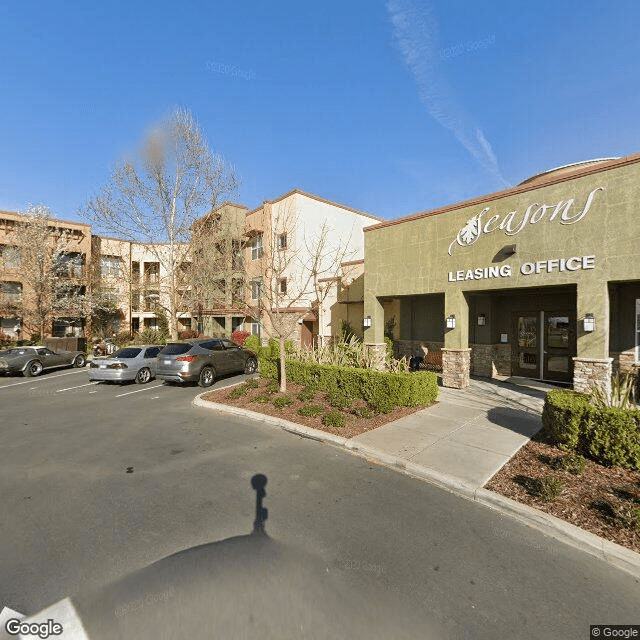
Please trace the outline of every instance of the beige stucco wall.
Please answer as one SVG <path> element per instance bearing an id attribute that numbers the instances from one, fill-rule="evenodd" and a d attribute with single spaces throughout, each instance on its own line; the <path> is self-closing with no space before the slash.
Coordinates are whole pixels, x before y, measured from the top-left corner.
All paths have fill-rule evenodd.
<path id="1" fill-rule="evenodd" d="M 640 158 L 615 162 L 607 171 L 594 171 L 569 179 L 564 176 L 537 188 L 525 186 L 436 214 L 378 225 L 365 232 L 365 252 L 366 268 L 364 314 L 373 316 L 372 328 L 365 332 L 366 342 L 381 342 L 383 338 L 384 312 L 380 297 L 444 292 L 445 296 L 445 316 L 456 314 L 456 329 L 445 332 L 445 346 L 449 348 L 466 348 L 468 340 L 468 308 L 463 293 L 497 289 L 577 284 L 577 310 L 578 328 L 586 312 L 596 315 L 597 329 L 592 333 L 578 332 L 578 356 L 600 358 L 608 357 L 608 281 L 640 279 L 640 225 L 638 221 L 638 203 L 640 199 Z M 522 264 L 552 259 L 567 259 L 575 256 L 594 256 L 594 268 L 523 275 L 520 270 Z M 450 282 L 450 276 L 473 269 L 509 265 L 513 274 L 509 277 Z M 489 221 L 488 229 L 467 247 L 455 243 L 457 235 L 467 222 L 487 208 L 481 218 L 483 230 Z M 517 229 L 528 211 L 528 219 L 517 234 L 508 235 L 505 229 L 493 229 L 515 210 L 511 230 Z M 499 250 L 510 244 L 516 244 L 516 254 L 494 263 Z M 559 211 L 551 221 L 557 203 L 575 199 L 565 213 L 566 220 L 562 221 Z M 586 214 L 581 216 L 590 193 L 593 199 Z M 550 205 L 549 209 L 540 210 L 540 205 Z M 500 217 L 490 222 L 495 214 Z"/>

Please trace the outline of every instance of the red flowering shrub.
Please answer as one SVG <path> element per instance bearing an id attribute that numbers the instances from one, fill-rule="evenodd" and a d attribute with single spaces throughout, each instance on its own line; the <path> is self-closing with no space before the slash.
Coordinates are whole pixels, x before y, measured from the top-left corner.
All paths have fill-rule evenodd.
<path id="1" fill-rule="evenodd" d="M 232 333 L 231 338 L 232 341 L 241 346 L 243 346 L 246 339 L 250 334 L 245 331 L 237 330 Z"/>

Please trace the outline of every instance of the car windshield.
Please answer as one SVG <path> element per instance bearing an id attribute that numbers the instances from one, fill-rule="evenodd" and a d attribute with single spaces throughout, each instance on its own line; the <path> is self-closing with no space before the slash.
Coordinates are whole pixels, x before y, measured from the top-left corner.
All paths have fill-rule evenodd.
<path id="1" fill-rule="evenodd" d="M 188 343 L 169 343 L 164 347 L 160 353 L 160 355 L 176 355 L 185 353 L 191 349 L 192 345 Z"/>
<path id="2" fill-rule="evenodd" d="M 112 357 L 117 358 L 134 358 L 140 354 L 142 348 L 126 347 L 128 348 L 123 348 L 114 353 Z"/>
<path id="3" fill-rule="evenodd" d="M 15 348 L 11 348 L 5 352 L 7 356 L 8 355 L 23 355 L 27 353 L 27 349 Z"/>

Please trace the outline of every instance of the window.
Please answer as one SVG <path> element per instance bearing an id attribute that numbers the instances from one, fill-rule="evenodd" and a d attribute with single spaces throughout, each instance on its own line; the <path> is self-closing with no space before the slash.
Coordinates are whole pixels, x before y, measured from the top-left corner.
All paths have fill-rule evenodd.
<path id="1" fill-rule="evenodd" d="M 117 277 L 120 275 L 121 265 L 121 258 L 114 256 L 100 256 L 100 267 L 101 277 Z"/>
<path id="2" fill-rule="evenodd" d="M 260 233 L 255 235 L 252 239 L 251 244 L 251 259 L 256 260 L 262 258 L 263 254 L 263 234 Z"/>
<path id="3" fill-rule="evenodd" d="M 237 330 L 242 330 L 243 325 L 245 318 L 243 317 L 232 317 L 232 332 L 234 332 Z"/>
<path id="4" fill-rule="evenodd" d="M 117 304 L 118 300 L 119 290 L 116 288 L 102 288 L 101 291 L 101 297 L 103 302 L 109 304 Z"/>
<path id="5" fill-rule="evenodd" d="M 287 279 L 285 278 L 281 278 L 279 284 L 279 289 L 281 294 L 286 294 L 287 292 Z"/>
<path id="6" fill-rule="evenodd" d="M 160 351 L 160 347 L 152 347 L 147 349 L 144 357 L 147 358 L 155 358 L 158 354 Z"/>
<path id="7" fill-rule="evenodd" d="M 0 245 L 0 267 L 7 269 L 12 269 L 19 268 L 21 264 L 21 254 L 18 247 L 11 245 Z"/>
<path id="8" fill-rule="evenodd" d="M 262 296 L 262 278 L 254 278 L 251 283 L 251 294 L 252 300 L 259 300 Z"/>
<path id="9" fill-rule="evenodd" d="M 278 235 L 277 242 L 277 246 L 279 250 L 283 250 L 287 248 L 287 234 L 286 232 Z"/>
<path id="10" fill-rule="evenodd" d="M 221 340 L 210 340 L 212 341 L 205 342 L 200 344 L 200 347 L 208 350 L 215 351 L 223 351 L 224 349 Z"/>
<path id="11" fill-rule="evenodd" d="M 0 286 L 0 300 L 10 303 L 16 303 L 21 301 L 22 297 L 22 284 L 19 282 L 12 282 L 8 281 L 6 282 L 2 282 Z"/>
<path id="12" fill-rule="evenodd" d="M 67 277 L 78 278 L 83 276 L 83 270 L 84 256 L 80 253 L 61 253 L 55 257 L 54 267 L 56 274 L 61 277 Z"/>

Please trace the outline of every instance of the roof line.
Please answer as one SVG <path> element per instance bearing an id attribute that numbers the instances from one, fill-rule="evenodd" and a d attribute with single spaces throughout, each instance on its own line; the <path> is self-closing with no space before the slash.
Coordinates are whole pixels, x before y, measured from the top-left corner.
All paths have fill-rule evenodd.
<path id="1" fill-rule="evenodd" d="M 562 176 L 550 177 L 546 180 L 534 184 L 524 183 L 511 188 L 442 207 L 383 222 L 362 229 L 366 232 L 411 221 L 442 214 L 500 199 L 509 196 L 536 190 L 551 185 L 602 172 L 614 168 L 618 168 L 640 162 L 640 152 L 615 160 L 592 166 L 588 166 Z"/>
<path id="2" fill-rule="evenodd" d="M 246 215 L 252 214 L 262 209 L 265 204 L 274 204 L 292 195 L 297 194 L 316 200 L 323 203 L 332 205 L 375 220 L 380 221 L 384 220 L 384 219 L 346 205 L 341 204 L 301 190 L 297 188 L 295 188 L 290 191 L 278 197 L 271 200 L 265 200 L 263 204 L 250 211 L 248 211 Z"/>
<path id="3" fill-rule="evenodd" d="M 90 223 L 74 221 L 66 220 L 58 218 L 53 217 L 49 217 L 50 222 L 60 222 L 66 224 L 81 226 L 86 226 L 91 227 Z M 25 219 L 28 215 L 28 214 L 15 211 L 0 210 L 0 215 L 5 214 L 15 215 Z"/>

